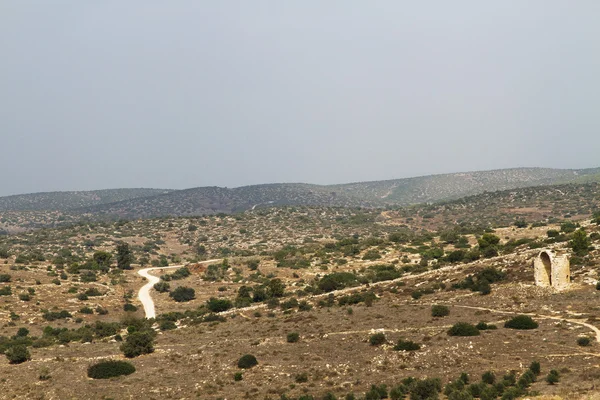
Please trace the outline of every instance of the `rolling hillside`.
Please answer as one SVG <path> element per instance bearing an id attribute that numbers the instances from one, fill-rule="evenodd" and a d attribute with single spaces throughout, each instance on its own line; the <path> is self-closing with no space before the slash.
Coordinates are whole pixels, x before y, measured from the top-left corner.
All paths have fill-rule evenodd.
<path id="1" fill-rule="evenodd" d="M 256 185 L 234 188 L 204 187 L 175 191 L 157 196 L 135 199 L 83 208 L 81 212 L 97 215 L 131 218 L 176 215 L 180 216 L 236 212 L 258 207 L 277 205 L 310 205 L 352 207 L 376 207 L 397 206 L 455 200 L 463 197 L 484 193 L 518 188 L 569 183 L 592 182 L 600 180 L 599 169 L 569 170 L 534 168 L 518 168 L 499 170 L 446 174 L 402 179 L 332 185 L 317 185 L 294 183 Z"/>
<path id="2" fill-rule="evenodd" d="M 0 197 L 0 212 L 5 211 L 65 211 L 80 208 L 138 198 L 147 197 L 170 192 L 170 190 L 162 189 L 142 189 L 113 189 L 89 191 L 45 192 Z"/>
<path id="3" fill-rule="evenodd" d="M 87 217 L 138 218 L 165 216 L 183 216 L 238 212 L 259 207 L 283 205 L 304 205 L 350 207 L 394 207 L 425 203 L 436 203 L 484 193 L 527 187 L 572 183 L 600 182 L 600 168 L 575 170 L 536 168 L 517 168 L 498 170 L 447 174 L 391 180 L 329 185 L 316 185 L 300 183 L 290 183 L 255 185 L 235 188 L 201 187 L 182 190 L 142 189 L 121 189 L 84 192 L 61 192 L 20 195 L 0 198 L 0 212 L 15 211 L 67 211 L 71 214 L 82 214 Z"/>

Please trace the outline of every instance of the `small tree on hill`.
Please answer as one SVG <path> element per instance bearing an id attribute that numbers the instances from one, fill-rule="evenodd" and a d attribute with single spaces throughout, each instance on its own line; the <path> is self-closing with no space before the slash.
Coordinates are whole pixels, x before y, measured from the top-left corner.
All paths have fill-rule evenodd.
<path id="1" fill-rule="evenodd" d="M 573 238 L 570 243 L 571 247 L 576 255 L 582 256 L 588 253 L 590 245 L 590 241 L 584 229 L 579 229 L 573 234 Z"/>
<path id="2" fill-rule="evenodd" d="M 128 244 L 124 242 L 119 242 L 116 247 L 117 253 L 117 267 L 120 269 L 131 269 L 131 262 L 133 261 L 133 257 Z"/>

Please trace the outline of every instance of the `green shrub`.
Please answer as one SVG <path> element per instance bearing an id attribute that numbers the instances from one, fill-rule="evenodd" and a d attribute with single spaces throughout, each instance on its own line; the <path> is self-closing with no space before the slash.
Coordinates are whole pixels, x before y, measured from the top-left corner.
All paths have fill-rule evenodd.
<path id="1" fill-rule="evenodd" d="M 153 346 L 154 332 L 148 331 L 141 331 L 135 332 L 135 331 L 128 334 L 124 342 L 120 348 L 123 352 L 126 357 L 131 358 L 144 354 L 148 354 L 153 352 L 154 350 Z"/>
<path id="2" fill-rule="evenodd" d="M 491 325 L 486 323 L 482 321 L 480 321 L 476 326 L 477 329 L 480 330 L 494 330 L 498 328 L 494 325 Z"/>
<path id="3" fill-rule="evenodd" d="M 177 326 L 174 321 L 168 320 L 163 320 L 165 321 L 161 321 L 159 325 L 159 329 L 162 331 L 171 330 L 173 330 L 177 328 Z"/>
<path id="4" fill-rule="evenodd" d="M 441 305 L 433 305 L 431 308 L 431 313 L 432 317 L 442 317 L 447 316 L 450 314 L 450 310 L 447 306 Z"/>
<path id="5" fill-rule="evenodd" d="M 243 376 L 241 372 L 237 372 L 235 373 L 234 374 L 234 381 L 241 381 L 243 378 Z"/>
<path id="6" fill-rule="evenodd" d="M 164 281 L 161 281 L 153 285 L 153 287 L 156 291 L 160 293 L 164 293 L 169 292 L 170 288 L 170 284 Z"/>
<path id="7" fill-rule="evenodd" d="M 25 337 L 29 335 L 29 330 L 26 328 L 23 327 L 19 328 L 16 334 L 17 337 Z"/>
<path id="8" fill-rule="evenodd" d="M 250 354 L 246 354 L 241 357 L 238 361 L 237 366 L 240 368 L 245 369 L 252 368 L 252 367 L 257 365 L 258 363 L 256 357 Z"/>
<path id="9" fill-rule="evenodd" d="M 546 378 L 546 382 L 551 385 L 555 385 L 554 384 L 559 382 L 560 376 L 559 372 L 558 371 L 553 369 L 553 370 L 550 371 Z"/>
<path id="10" fill-rule="evenodd" d="M 49 321 L 53 321 L 58 319 L 62 319 L 71 318 L 72 316 L 70 313 L 65 310 L 63 310 L 59 312 L 54 312 L 48 311 L 44 312 L 43 317 L 45 320 Z"/>
<path id="11" fill-rule="evenodd" d="M 210 311 L 215 313 L 222 312 L 228 310 L 233 307 L 233 305 L 230 300 L 226 299 L 221 299 L 213 297 L 211 297 L 206 303 L 207 307 Z"/>
<path id="12" fill-rule="evenodd" d="M 305 372 L 297 374 L 296 374 L 294 378 L 296 383 L 304 383 L 308 381 L 308 374 Z"/>
<path id="13" fill-rule="evenodd" d="M 495 382 L 495 375 L 492 371 L 488 371 L 484 373 L 481 378 L 482 382 L 487 383 L 485 384 L 493 385 Z"/>
<path id="14" fill-rule="evenodd" d="M 195 297 L 195 290 L 192 288 L 181 286 L 170 292 L 169 296 L 175 300 L 177 302 L 186 302 L 194 299 Z"/>
<path id="15" fill-rule="evenodd" d="M 377 346 L 382 344 L 386 342 L 386 338 L 384 333 L 376 333 L 372 335 L 371 335 L 369 339 L 369 343 L 373 346 Z"/>
<path id="16" fill-rule="evenodd" d="M 513 318 L 505 322 L 504 327 L 507 328 L 523 330 L 536 329 L 540 325 L 530 317 L 525 315 L 518 315 Z"/>
<path id="17" fill-rule="evenodd" d="M 295 332 L 291 332 L 287 334 L 287 342 L 290 343 L 295 343 L 299 341 L 299 333 Z"/>
<path id="18" fill-rule="evenodd" d="M 87 374 L 89 378 L 96 379 L 106 379 L 119 376 L 129 375 L 135 372 L 136 370 L 133 364 L 125 361 L 120 361 L 112 360 L 110 361 L 105 361 L 92 365 L 88 367 Z"/>
<path id="19" fill-rule="evenodd" d="M 10 364 L 18 364 L 22 363 L 31 359 L 31 356 L 26 346 L 22 344 L 17 344 L 10 347 L 4 352 Z"/>
<path id="20" fill-rule="evenodd" d="M 411 297 L 415 300 L 417 300 L 423 296 L 423 294 L 422 292 L 418 290 L 414 290 L 411 294 Z"/>
<path id="21" fill-rule="evenodd" d="M 123 309 L 127 312 L 133 312 L 137 311 L 137 307 L 134 305 L 130 303 L 125 303 Z"/>
<path id="22" fill-rule="evenodd" d="M 353 273 L 345 272 L 339 272 L 335 273 L 324 275 L 319 281 L 317 285 L 320 290 L 324 292 L 330 292 L 336 290 L 342 289 L 346 287 L 355 285 L 357 281 L 357 277 Z"/>
<path id="23" fill-rule="evenodd" d="M 423 400 L 438 399 L 438 393 L 442 391 L 441 382 L 439 378 L 429 378 L 414 382 L 410 391 L 410 400 Z"/>
<path id="24" fill-rule="evenodd" d="M 399 339 L 396 345 L 395 345 L 393 349 L 397 351 L 416 351 L 420 349 L 420 345 L 412 341 L 408 340 Z"/>
<path id="25" fill-rule="evenodd" d="M 590 346 L 591 344 L 591 342 L 589 338 L 587 337 L 579 337 L 577 340 L 577 344 L 580 346 Z"/>
<path id="26" fill-rule="evenodd" d="M 447 332 L 449 336 L 475 336 L 480 335 L 480 331 L 473 325 L 465 322 L 458 322 L 450 328 Z"/>
<path id="27" fill-rule="evenodd" d="M 388 397 L 388 394 L 387 385 L 383 384 L 379 385 L 371 385 L 371 387 L 369 391 L 365 394 L 365 400 L 367 400 L 384 399 Z"/>
<path id="28" fill-rule="evenodd" d="M 541 366 L 539 362 L 537 361 L 533 361 L 530 366 L 529 369 L 537 376 L 540 374 L 541 370 Z"/>

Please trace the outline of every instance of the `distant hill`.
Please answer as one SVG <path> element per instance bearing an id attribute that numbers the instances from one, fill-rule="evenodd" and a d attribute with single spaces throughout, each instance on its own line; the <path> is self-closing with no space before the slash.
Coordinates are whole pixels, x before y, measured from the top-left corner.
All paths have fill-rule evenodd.
<path id="1" fill-rule="evenodd" d="M 161 189 L 109 189 L 105 190 L 83 191 L 47 192 L 0 197 L 0 212 L 5 211 L 66 211 L 79 208 L 117 202 L 125 200 L 153 196 L 171 192 L 171 190 Z"/>
<path id="2" fill-rule="evenodd" d="M 565 169 L 531 168 L 516 168 L 510 169 L 444 174 L 393 180 L 366 182 L 331 186 L 332 190 L 338 190 L 344 193 L 350 193 L 363 199 L 370 198 L 372 202 L 377 199 L 386 204 L 405 205 L 452 200 L 485 192 L 490 192 L 525 187 L 550 185 L 574 182 L 581 183 L 600 181 L 600 168 L 575 170 Z"/>
<path id="3" fill-rule="evenodd" d="M 166 215 L 177 215 L 182 216 L 233 212 L 274 205 L 309 205 L 351 207 L 372 207 L 403 206 L 422 203 L 431 203 L 453 200 L 482 193 L 526 187 L 571 183 L 600 181 L 600 168 L 594 169 L 570 170 L 535 168 L 517 168 L 498 170 L 447 174 L 391 180 L 331 185 L 318 185 L 294 183 L 255 185 L 236 188 L 204 187 L 175 191 L 155 196 L 128 200 L 83 208 L 78 211 L 88 214 L 129 218 L 151 217 Z"/>
<path id="4" fill-rule="evenodd" d="M 144 189 L 121 189 L 84 192 L 66 192 L 44 193 L 14 196 L 0 198 L 0 211 L 30 211 L 45 210 L 66 211 L 88 217 L 137 218 L 164 216 L 183 216 L 237 212 L 261 207 L 283 205 L 304 205 L 350 207 L 375 207 L 398 206 L 449 201 L 483 193 L 527 187 L 573 183 L 600 182 L 600 168 L 575 170 L 538 168 L 516 168 L 497 170 L 446 174 L 391 180 L 329 185 L 318 185 L 299 183 L 290 183 L 255 185 L 235 188 L 201 187 L 182 190 Z"/>

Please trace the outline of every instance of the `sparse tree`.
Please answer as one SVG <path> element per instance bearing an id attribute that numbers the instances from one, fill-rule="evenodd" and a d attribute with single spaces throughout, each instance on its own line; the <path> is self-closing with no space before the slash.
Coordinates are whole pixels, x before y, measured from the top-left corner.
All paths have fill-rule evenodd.
<path id="1" fill-rule="evenodd" d="M 117 253 L 117 267 L 120 269 L 131 269 L 131 262 L 133 261 L 133 257 L 128 244 L 124 242 L 119 242 L 116 247 Z"/>

